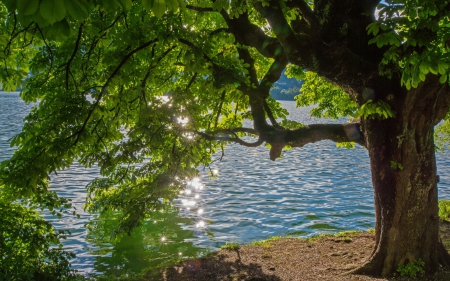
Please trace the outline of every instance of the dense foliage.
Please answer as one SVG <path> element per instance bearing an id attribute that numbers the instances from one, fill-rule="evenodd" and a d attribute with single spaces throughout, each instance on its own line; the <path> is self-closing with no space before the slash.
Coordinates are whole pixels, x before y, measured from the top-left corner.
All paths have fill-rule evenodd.
<path id="1" fill-rule="evenodd" d="M 63 251 L 60 243 L 60 239 L 65 238 L 66 231 L 56 231 L 51 223 L 40 218 L 38 212 L 25 207 L 21 204 L 13 203 L 0 199 L 0 211 L 2 215 L 0 217 L 0 280 L 60 280 L 64 278 L 67 280 L 75 280 L 76 276 L 70 268 L 68 260 L 74 256 L 73 254 Z"/>
<path id="2" fill-rule="evenodd" d="M 437 213 L 437 200 L 418 200 L 412 208 L 400 203 L 407 186 L 417 188 L 416 197 L 424 196 L 421 188 L 436 186 L 435 170 L 423 171 L 428 165 L 409 165 L 400 158 L 406 155 L 426 155 L 420 159 L 434 157 L 428 150 L 421 152 L 422 147 L 428 148 L 434 127 L 448 111 L 450 8 L 449 1 L 409 0 L 365 1 L 313 1 L 143 0 L 5 0 L 0 3 L 0 79 L 6 91 L 22 86 L 21 99 L 37 103 L 26 118 L 22 132 L 11 140 L 11 145 L 18 147 L 13 156 L 0 164 L 1 195 L 7 207 L 25 201 L 32 208 L 46 208 L 56 215 L 64 215 L 71 202 L 50 190 L 49 176 L 78 162 L 86 167 L 99 165 L 101 176 L 88 185 L 87 210 L 104 214 L 117 213 L 120 222 L 114 230 L 118 233 L 129 233 L 170 203 L 197 173 L 197 167 L 210 165 L 216 152 L 232 141 L 252 148 L 268 142 L 272 161 L 278 158 L 284 146 L 301 147 L 308 143 L 327 139 L 337 142 L 357 142 L 367 147 L 371 158 L 377 209 L 377 226 L 378 232 L 396 228 L 390 218 L 398 212 L 406 212 L 401 217 L 418 217 L 422 207 Z M 268 94 L 286 67 L 287 76 L 306 81 L 297 105 L 319 104 L 312 112 L 314 116 L 335 118 L 347 115 L 357 116 L 362 123 L 301 125 L 287 119 L 287 112 Z M 398 264 L 404 262 L 403 253 L 386 258 L 389 241 L 382 246 L 370 273 L 385 275 L 392 273 Z M 434 270 L 429 263 L 437 263 L 437 250 L 432 254 L 420 253 L 428 271 Z M 418 148 L 413 153 L 397 153 L 402 146 L 413 142 L 425 145 L 406 145 L 403 149 Z M 416 115 L 424 116 L 423 121 L 408 125 L 408 121 L 416 121 Z M 246 119 L 253 121 L 253 127 L 243 127 Z M 430 111 L 418 112 L 426 107 L 421 105 L 431 103 Z M 412 131 L 424 124 L 423 132 Z M 431 203 L 431 208 L 419 204 L 426 201 Z M 383 239 L 391 235 L 385 233 L 376 237 Z M 43 256 L 53 257 L 53 252 L 44 252 Z M 53 259 L 59 265 L 63 255 Z M 24 209 L 24 213 L 35 215 L 32 210 Z M 48 240 L 57 243 L 57 235 Z M 397 201 L 402 206 L 390 206 Z M 421 178 L 410 176 L 423 173 Z M 411 251 L 423 250 L 412 246 Z"/>

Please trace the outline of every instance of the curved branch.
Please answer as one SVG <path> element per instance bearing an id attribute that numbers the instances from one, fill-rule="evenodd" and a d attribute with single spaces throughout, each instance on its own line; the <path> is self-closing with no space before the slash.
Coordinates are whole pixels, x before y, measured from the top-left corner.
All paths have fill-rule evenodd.
<path id="1" fill-rule="evenodd" d="M 73 138 L 72 137 L 76 135 L 77 136 L 73 144 L 71 145 L 76 145 L 89 120 L 93 112 L 97 107 L 102 97 L 105 93 L 107 88 L 114 77 L 118 74 L 120 70 L 123 66 L 134 54 L 143 49 L 159 41 L 159 39 L 155 38 L 143 44 L 136 48 L 126 55 L 108 78 L 103 86 L 102 85 L 101 91 L 93 105 L 92 109 L 88 111 L 88 115 L 84 121 L 82 127 L 77 131 L 65 139 Z"/>
<path id="2" fill-rule="evenodd" d="M 229 32 L 229 28 L 220 28 L 215 30 L 211 32 L 210 32 L 209 36 L 212 36 L 219 33 L 224 32 Z"/>
<path id="3" fill-rule="evenodd" d="M 191 48 L 198 50 L 202 52 L 204 58 L 208 61 L 214 64 L 214 63 L 211 58 L 207 56 L 207 55 L 191 42 L 185 39 L 181 38 L 179 38 L 178 41 L 190 47 Z"/>
<path id="4" fill-rule="evenodd" d="M 270 7 L 265 7 L 260 3 L 255 3 L 255 8 L 260 12 L 263 17 L 267 19 L 275 34 L 278 40 L 288 54 L 292 54 L 297 57 L 303 60 L 310 60 L 311 49 L 306 47 L 309 43 L 308 37 L 302 37 L 300 41 L 296 36 L 291 27 L 288 23 L 280 7 L 277 2 L 271 1 Z"/>
<path id="5" fill-rule="evenodd" d="M 206 133 L 198 131 L 186 129 L 187 130 L 183 130 L 183 131 L 192 133 L 200 136 L 207 140 L 212 141 L 228 141 L 240 144 L 241 145 L 248 147 L 255 147 L 259 146 L 264 142 L 263 138 L 259 136 L 258 140 L 257 141 L 252 143 L 244 141 L 238 137 L 229 137 L 227 136 L 219 137 Z"/>
<path id="6" fill-rule="evenodd" d="M 202 12 L 214 12 L 213 8 L 209 7 L 201 7 L 190 5 L 186 5 L 187 10 L 188 9 L 197 11 Z"/>
<path id="7" fill-rule="evenodd" d="M 277 39 L 266 35 L 262 29 L 256 25 L 251 23 L 248 17 L 248 13 L 244 13 L 237 18 L 230 18 L 226 11 L 224 9 L 220 12 L 229 27 L 229 31 L 235 36 L 236 41 L 241 44 L 253 47 L 260 53 L 264 56 L 271 58 L 276 56 L 283 48 L 280 44 Z"/>
<path id="8" fill-rule="evenodd" d="M 354 142 L 364 146 L 365 144 L 364 138 L 360 128 L 360 123 L 348 123 L 346 124 L 313 124 L 294 130 L 278 130 L 265 134 L 271 136 L 271 140 L 265 140 L 271 144 L 270 159 L 273 161 L 281 155 L 282 150 L 285 145 L 289 145 L 293 147 L 302 147 L 307 144 L 314 143 L 323 140 L 330 140 L 336 142 Z"/>
<path id="9" fill-rule="evenodd" d="M 267 98 L 269 96 L 269 92 L 275 82 L 279 80 L 281 75 L 283 71 L 286 67 L 288 63 L 288 61 L 283 51 L 282 50 L 280 54 L 276 56 L 274 61 L 267 72 L 264 76 L 258 88 L 263 94 L 264 98 Z"/>
<path id="10" fill-rule="evenodd" d="M 278 123 L 274 117 L 272 112 L 266 100 L 263 101 L 264 109 L 266 112 L 269 119 L 274 127 L 278 128 L 282 128 Z"/>
<path id="11" fill-rule="evenodd" d="M 68 90 L 69 86 L 69 79 L 70 65 L 75 57 L 76 54 L 78 50 L 81 39 L 82 33 L 82 28 L 84 24 L 83 22 L 79 27 L 77 39 L 75 43 L 75 46 L 70 58 L 69 59 L 66 64 L 66 70 L 65 68 L 66 74 L 66 80 L 65 82 L 66 86 L 66 90 Z"/>
<path id="12" fill-rule="evenodd" d="M 362 132 L 361 132 L 359 123 L 348 123 L 344 124 L 312 124 L 292 131 L 288 131 L 285 137 L 285 141 L 291 146 L 296 147 L 301 147 L 308 143 L 312 143 L 323 140 L 330 140 L 336 142 L 354 142 L 364 146 L 365 143 Z"/>
<path id="13" fill-rule="evenodd" d="M 239 127 L 239 128 L 228 129 L 224 129 L 207 132 L 209 134 L 213 135 L 226 133 L 227 134 L 243 133 L 247 133 L 255 135 L 257 135 L 257 133 L 254 129 L 250 128 Z"/>

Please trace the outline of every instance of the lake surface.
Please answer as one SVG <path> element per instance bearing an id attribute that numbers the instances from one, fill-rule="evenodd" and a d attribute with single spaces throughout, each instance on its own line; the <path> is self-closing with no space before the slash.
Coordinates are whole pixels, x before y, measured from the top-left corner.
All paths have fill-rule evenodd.
<path id="1" fill-rule="evenodd" d="M 77 165 L 52 177 L 52 187 L 62 196 L 71 198 L 81 218 L 66 216 L 59 220 L 47 213 L 42 214 L 59 229 L 69 229 L 73 234 L 64 242 L 65 248 L 77 254 L 71 265 L 83 274 L 105 274 L 118 275 L 134 273 L 146 268 L 214 250 L 228 242 L 247 243 L 277 235 L 290 235 L 307 236 L 346 230 L 364 230 L 374 226 L 373 196 L 368 155 L 365 149 L 359 146 L 351 150 L 337 148 L 331 141 L 324 141 L 284 152 L 282 160 L 270 161 L 267 147 L 247 148 L 236 145 L 228 146 L 221 161 L 214 162 L 212 167 L 220 172 L 215 180 L 209 178 L 208 171 L 201 171 L 201 181 L 206 188 L 194 191 L 191 195 L 183 194 L 173 207 L 155 215 L 135 231 L 132 236 L 123 236 L 111 241 L 112 230 L 115 225 L 114 214 L 100 219 L 83 211 L 86 193 L 84 188 L 98 173 L 97 168 L 85 169 Z M 8 143 L 9 139 L 20 131 L 23 119 L 31 106 L 22 102 L 18 94 L 0 92 L 0 161 L 7 159 L 13 152 Z M 437 153 L 438 172 L 440 176 L 439 199 L 450 199 L 450 154 Z M 290 118 L 302 123 L 311 124 L 325 121 L 309 117 L 308 109 L 295 109 L 295 102 L 282 101 L 283 106 L 291 112 Z M 195 208 L 185 204 L 182 200 L 192 200 L 197 195 Z M 198 209 L 204 210 L 200 215 Z"/>

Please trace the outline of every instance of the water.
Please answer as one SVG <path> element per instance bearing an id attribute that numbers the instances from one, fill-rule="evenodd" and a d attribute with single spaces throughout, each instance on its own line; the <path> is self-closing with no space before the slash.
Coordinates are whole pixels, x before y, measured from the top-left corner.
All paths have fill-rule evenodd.
<path id="1" fill-rule="evenodd" d="M 68 215 L 59 220 L 46 213 L 43 214 L 58 228 L 71 230 L 72 234 L 64 243 L 66 249 L 74 252 L 78 255 L 72 262 L 72 266 L 84 274 L 105 274 L 120 275 L 134 272 L 179 258 L 200 255 L 205 249 L 213 250 L 227 242 L 247 243 L 275 235 L 286 235 L 291 234 L 305 236 L 354 229 L 366 229 L 374 226 L 373 196 L 368 155 L 365 149 L 361 147 L 351 150 L 337 148 L 328 140 L 283 152 L 283 158 L 274 162 L 269 160 L 268 149 L 264 147 L 250 148 L 233 145 L 227 147 L 223 160 L 212 165 L 219 170 L 219 177 L 214 180 L 209 179 L 207 171 L 201 173 L 205 188 L 200 193 L 198 203 L 205 211 L 200 215 L 195 214 L 197 209 L 188 210 L 177 200 L 178 209 L 172 208 L 158 214 L 135 231 L 132 236 L 127 236 L 108 242 L 115 224 L 114 213 L 99 219 L 82 211 L 85 200 L 85 185 L 98 174 L 97 168 L 85 169 L 76 165 L 52 178 L 52 187 L 62 196 L 71 198 L 77 211 L 81 215 L 80 219 Z M 0 161 L 8 158 L 14 150 L 9 147 L 8 140 L 20 131 L 23 117 L 29 112 L 30 105 L 24 104 L 17 93 L 13 94 L 0 92 Z M 450 199 L 450 154 L 437 153 L 438 172 L 440 176 L 439 199 Z M 318 123 L 324 121 L 310 118 L 307 109 L 295 109 L 295 102 L 283 101 L 282 105 L 291 112 L 291 118 L 302 123 Z M 194 226 L 201 220 L 205 222 L 206 228 L 199 229 Z"/>

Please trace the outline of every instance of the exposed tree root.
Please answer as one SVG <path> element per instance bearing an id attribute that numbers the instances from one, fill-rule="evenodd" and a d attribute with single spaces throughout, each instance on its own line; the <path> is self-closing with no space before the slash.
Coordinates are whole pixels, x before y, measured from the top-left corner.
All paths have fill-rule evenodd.
<path id="1" fill-rule="evenodd" d="M 442 241 L 439 241 L 438 246 L 438 261 L 440 265 L 446 268 L 450 268 L 450 254 L 446 249 L 443 244 Z"/>
<path id="2" fill-rule="evenodd" d="M 373 256 L 362 265 L 341 275 L 346 275 L 355 274 L 359 275 L 378 276 L 383 276 L 382 270 L 382 266 L 376 265 L 375 255 L 371 255 Z M 438 261 L 440 266 L 450 269 L 450 254 L 444 246 L 440 240 L 438 243 Z"/>

